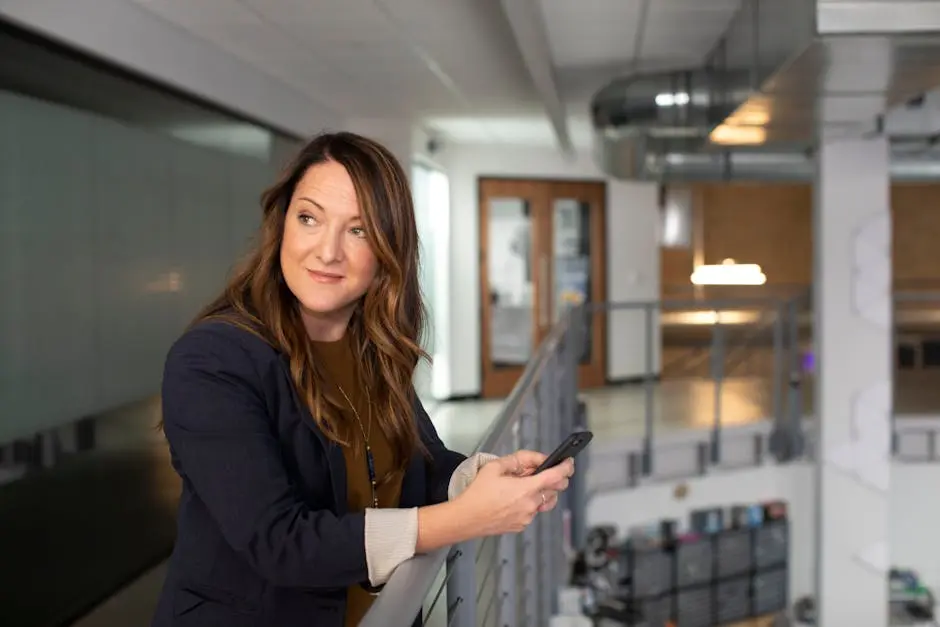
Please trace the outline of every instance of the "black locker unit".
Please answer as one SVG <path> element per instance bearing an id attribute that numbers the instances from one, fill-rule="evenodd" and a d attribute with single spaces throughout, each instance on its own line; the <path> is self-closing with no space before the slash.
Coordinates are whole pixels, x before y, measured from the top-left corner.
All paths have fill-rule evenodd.
<path id="1" fill-rule="evenodd" d="M 723 625 L 785 610 L 788 602 L 789 560 L 789 536 L 788 519 L 767 519 L 762 526 L 724 529 L 714 533 L 680 539 L 675 544 L 655 547 L 627 546 L 621 556 L 621 564 L 627 577 L 629 603 L 640 610 L 642 627 L 664 627 L 671 618 L 678 627 L 709 627 Z M 715 509 L 694 512 L 701 525 L 715 524 Z"/>
<path id="2" fill-rule="evenodd" d="M 766 522 L 763 526 L 755 528 L 754 541 L 754 565 L 756 570 L 762 570 L 786 563 L 788 559 L 789 537 L 788 521 L 785 519 Z"/>
<path id="3" fill-rule="evenodd" d="M 673 614 L 674 600 L 671 594 L 667 594 L 659 597 L 652 597 L 636 603 L 641 617 L 640 624 L 644 627 L 662 627 L 672 620 Z"/>
<path id="4" fill-rule="evenodd" d="M 717 578 L 722 579 L 747 574 L 751 571 L 753 563 L 753 554 L 752 529 L 745 528 L 724 531 L 716 536 Z"/>
<path id="5" fill-rule="evenodd" d="M 632 594 L 635 599 L 644 599 L 652 597 L 658 597 L 673 590 L 675 574 L 674 570 L 675 562 L 673 552 L 661 549 L 644 549 L 631 552 L 630 569 Z"/>
<path id="6" fill-rule="evenodd" d="M 718 582 L 715 591 L 715 623 L 724 624 L 742 621 L 752 616 L 751 589 L 751 578 L 749 574 L 741 577 Z"/>
<path id="7" fill-rule="evenodd" d="M 755 616 L 784 610 L 787 606 L 788 590 L 788 568 L 783 567 L 773 570 L 761 572 L 754 575 L 752 583 L 752 611 Z"/>
<path id="8" fill-rule="evenodd" d="M 712 584 L 704 586 L 680 589 L 676 592 L 675 615 L 675 622 L 677 627 L 713 627 L 714 623 L 713 616 L 714 616 L 713 605 L 714 593 Z"/>
<path id="9" fill-rule="evenodd" d="M 676 586 L 680 588 L 710 583 L 713 578 L 714 564 L 714 544 L 710 536 L 703 536 L 693 541 L 679 542 L 676 547 Z"/>

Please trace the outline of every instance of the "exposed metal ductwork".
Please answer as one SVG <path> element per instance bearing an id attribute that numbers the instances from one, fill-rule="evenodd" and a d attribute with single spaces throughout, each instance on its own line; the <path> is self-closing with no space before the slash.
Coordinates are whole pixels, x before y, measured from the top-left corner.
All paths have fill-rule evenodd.
<path id="1" fill-rule="evenodd" d="M 896 178 L 912 180 L 940 179 L 940 153 L 933 152 L 933 142 L 940 134 L 940 115 L 916 100 L 940 84 L 940 0 L 786 0 L 743 0 L 742 7 L 702 68 L 669 73 L 626 76 L 598 91 L 592 103 L 598 157 L 604 170 L 619 178 L 650 180 L 811 180 L 815 169 L 811 150 L 819 137 L 851 136 L 888 131 L 894 145 L 893 173 Z M 904 125 L 885 127 L 885 111 L 910 102 Z M 920 115 L 924 122 L 911 123 L 911 115 Z"/>
<path id="2" fill-rule="evenodd" d="M 624 161 L 623 150 L 614 155 L 602 158 L 613 173 L 622 179 L 670 182 L 696 182 L 741 180 L 789 182 L 811 182 L 815 175 L 816 164 L 811 152 L 782 151 L 727 150 L 719 152 L 675 152 L 659 153 L 648 151 L 634 159 Z M 896 149 L 891 159 L 891 174 L 893 179 L 899 181 L 940 181 L 940 152 L 922 152 L 910 153 L 903 149 Z M 604 147 L 610 146 L 610 142 L 605 142 Z"/>

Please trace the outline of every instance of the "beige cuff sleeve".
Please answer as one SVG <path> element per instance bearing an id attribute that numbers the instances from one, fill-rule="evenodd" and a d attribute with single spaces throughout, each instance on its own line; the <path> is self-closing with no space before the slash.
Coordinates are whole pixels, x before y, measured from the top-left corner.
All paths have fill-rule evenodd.
<path id="1" fill-rule="evenodd" d="M 375 509 L 367 508 L 365 512 L 365 548 L 369 579 L 372 586 L 379 586 L 386 583 L 397 566 L 414 556 L 418 533 L 418 508 L 402 509 Z"/>
<path id="2" fill-rule="evenodd" d="M 448 490 L 448 499 L 451 500 L 460 495 L 470 484 L 475 478 L 480 468 L 487 463 L 497 458 L 498 456 L 486 453 L 477 453 L 464 460 L 455 470 L 450 479 Z"/>

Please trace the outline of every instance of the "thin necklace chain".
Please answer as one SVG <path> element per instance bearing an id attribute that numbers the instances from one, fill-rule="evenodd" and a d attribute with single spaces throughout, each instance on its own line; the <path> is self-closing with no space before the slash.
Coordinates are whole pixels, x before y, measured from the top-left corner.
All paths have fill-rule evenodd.
<path id="1" fill-rule="evenodd" d="M 373 508 L 378 508 L 377 482 L 375 466 L 370 444 L 371 430 L 373 422 L 372 417 L 371 402 L 369 405 L 369 410 L 368 431 L 362 420 L 358 411 L 341 385 L 337 384 L 337 386 L 353 413 L 364 437 L 367 467 L 371 486 Z"/>

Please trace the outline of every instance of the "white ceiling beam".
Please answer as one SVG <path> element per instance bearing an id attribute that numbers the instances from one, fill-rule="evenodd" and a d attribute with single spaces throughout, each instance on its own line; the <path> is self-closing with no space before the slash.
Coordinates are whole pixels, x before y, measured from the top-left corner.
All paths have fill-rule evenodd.
<path id="1" fill-rule="evenodd" d="M 559 145 L 563 153 L 573 156 L 574 150 L 569 132 L 565 106 L 556 81 L 550 45 L 541 9 L 537 0 L 501 0 L 503 7 L 525 65 L 542 100 Z"/>

